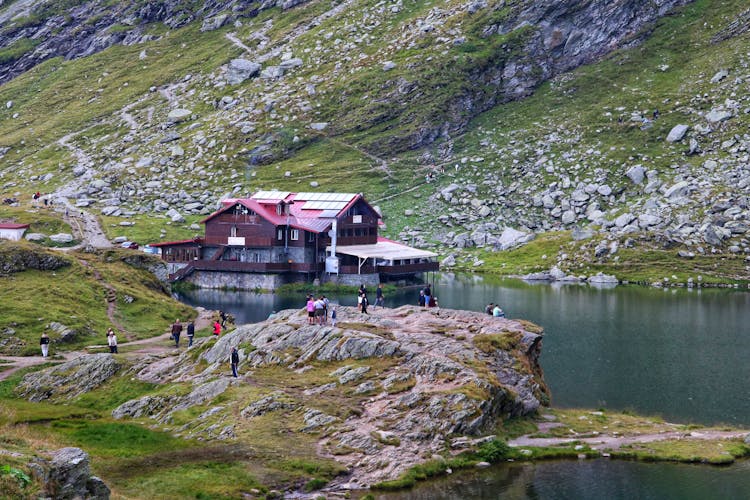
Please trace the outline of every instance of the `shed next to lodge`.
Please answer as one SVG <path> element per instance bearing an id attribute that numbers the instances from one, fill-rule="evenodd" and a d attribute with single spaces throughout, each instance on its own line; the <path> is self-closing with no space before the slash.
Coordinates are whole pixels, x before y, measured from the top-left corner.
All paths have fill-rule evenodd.
<path id="1" fill-rule="evenodd" d="M 260 191 L 249 197 L 223 200 L 221 208 L 202 221 L 205 225 L 205 236 L 188 240 L 150 244 L 161 250 L 162 259 L 168 263 L 171 281 L 184 280 L 206 288 L 232 287 L 242 289 L 272 289 L 289 282 L 319 279 L 354 285 L 371 284 L 438 270 L 435 253 L 410 247 L 378 236 L 380 214 L 359 194 L 337 193 L 295 193 L 276 191 Z"/>
<path id="2" fill-rule="evenodd" d="M 0 238 L 9 240 L 18 241 L 22 238 L 24 233 L 30 226 L 29 224 L 22 224 L 14 223 L 0 222 Z"/>

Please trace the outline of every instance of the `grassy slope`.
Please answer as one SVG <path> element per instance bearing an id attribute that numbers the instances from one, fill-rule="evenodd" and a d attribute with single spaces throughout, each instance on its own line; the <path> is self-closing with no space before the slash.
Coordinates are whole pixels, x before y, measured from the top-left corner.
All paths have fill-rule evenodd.
<path id="1" fill-rule="evenodd" d="M 709 46 L 708 39 L 746 6 L 740 1 L 722 2 L 720 9 L 710 0 L 701 0 L 658 22 L 651 37 L 639 48 L 619 51 L 598 64 L 587 66 L 541 87 L 535 95 L 523 101 L 501 105 L 474 120 L 464 135 L 453 138 L 454 158 L 481 156 L 486 160 L 477 170 L 463 169 L 456 179 L 447 176 L 434 185 L 418 187 L 423 180 L 423 149 L 391 158 L 386 150 L 379 155 L 389 163 L 390 177 L 361 149 L 406 133 L 423 117 L 443 108 L 448 94 L 459 92 L 465 75 L 461 65 L 490 63 L 495 43 L 478 37 L 481 27 L 507 11 L 490 9 L 475 16 L 460 15 L 447 21 L 447 27 L 461 23 L 468 42 L 463 48 L 429 52 L 430 36 L 422 37 L 412 46 L 383 45 L 398 35 L 403 23 L 428 14 L 433 5 L 418 1 L 407 2 L 398 14 L 384 13 L 378 26 L 365 30 L 370 39 L 357 46 L 364 59 L 339 57 L 340 69 L 334 73 L 332 57 L 320 65 L 306 64 L 287 80 L 297 96 L 304 93 L 304 83 L 317 75 L 323 77 L 313 102 L 321 106 L 305 114 L 287 107 L 284 98 L 276 103 L 285 121 L 263 115 L 253 116 L 258 132 L 242 138 L 217 111 L 192 96 L 178 94 L 178 100 L 200 114 L 201 130 L 208 129 L 226 150 L 226 160 L 208 166 L 209 170 L 226 173 L 209 180 L 215 189 L 226 188 L 226 174 L 243 186 L 241 193 L 261 189 L 304 190 L 315 179 L 323 190 L 365 192 L 370 200 L 397 194 L 381 203 L 387 218 L 386 236 L 395 237 L 405 226 L 422 227 L 424 220 L 403 215 L 404 210 L 425 207 L 427 197 L 454 180 L 476 182 L 481 190 L 485 171 L 493 170 L 509 183 L 520 178 L 503 150 L 513 142 L 533 145 L 551 131 L 575 140 L 572 146 L 552 144 L 550 154 L 563 154 L 570 146 L 577 150 L 596 149 L 603 154 L 585 156 L 584 165 L 570 176 L 584 179 L 598 167 L 610 172 L 611 186 L 627 185 L 623 172 L 634 163 L 642 163 L 670 177 L 672 163 L 686 163 L 697 169 L 702 158 L 682 156 L 682 145 L 668 145 L 662 140 L 673 125 L 686 119 L 686 100 L 708 88 L 707 80 L 717 69 L 737 66 L 747 46 L 746 36 Z M 30 187 L 51 190 L 59 184 L 73 161 L 68 151 L 53 142 L 67 132 L 87 130 L 72 140 L 82 146 L 97 144 L 100 152 L 128 131 L 114 111 L 140 98 L 132 113 L 140 121 L 151 106 L 161 116 L 167 103 L 148 88 L 181 80 L 185 74 L 207 74 L 241 52 L 223 36 L 230 28 L 243 38 L 273 22 L 267 33 L 271 46 L 282 45 L 293 29 L 330 8 L 325 2 L 314 1 L 289 11 L 271 9 L 239 26 L 201 34 L 194 25 L 170 33 L 155 25 L 152 30 L 164 38 L 132 47 L 116 46 L 94 56 L 73 61 L 50 60 L 0 88 L 0 101 L 14 100 L 13 110 L 0 110 L 0 145 L 13 146 L 2 162 L 12 164 L 22 160 L 36 165 L 35 170 L 57 173 L 49 183 Z M 709 258 L 699 265 L 675 259 L 672 251 L 661 253 L 657 245 L 644 240 L 643 247 L 655 250 L 641 261 L 638 255 L 601 263 L 574 262 L 568 270 L 582 273 L 602 269 L 634 282 L 662 279 L 665 268 L 685 267 L 686 276 L 702 273 L 716 280 L 734 281 L 746 271 L 740 262 Z M 161 240 L 160 229 L 166 228 L 165 240 L 189 238 L 197 233 L 188 226 L 201 218 L 192 215 L 185 224 L 170 224 L 161 215 L 135 215 L 136 226 L 120 227 L 117 218 L 103 218 L 110 237 L 123 235 L 140 243 Z M 347 23 L 361 22 L 375 0 L 358 2 L 358 7 L 325 21 L 291 43 L 288 50 L 308 61 L 307 50 L 319 41 L 325 49 L 332 49 Z M 265 133 L 279 134 L 290 148 L 289 157 L 271 165 L 248 167 L 243 153 L 260 143 Z M 377 96 L 393 91 L 393 82 L 405 80 L 416 85 L 421 99 L 399 103 L 399 119 L 372 120 L 380 111 Z M 486 264 L 481 270 L 511 273 L 542 269 L 550 262 L 514 254 L 482 257 Z M 219 98 L 223 95 L 275 95 L 278 85 L 255 78 L 235 88 L 215 89 L 202 85 L 199 95 Z M 649 131 L 617 123 L 617 116 L 660 108 L 661 116 Z M 305 128 L 307 121 L 332 120 L 332 125 L 321 134 Z M 718 133 L 727 137 L 741 130 L 744 118 L 738 117 Z M 447 64 L 453 71 L 438 71 L 442 90 L 435 91 L 433 72 Z M 390 73 L 381 70 L 380 61 L 387 57 L 398 64 Z M 543 247 L 526 253 L 553 256 Z M 427 150 L 437 156 L 442 141 Z M 8 169 L 0 180 L 10 179 L 14 169 Z M 138 56 L 144 48 L 149 55 L 143 62 Z M 293 146 L 290 140 L 295 134 L 302 139 Z M 495 150 L 482 145 L 488 141 L 497 145 Z M 624 211 L 626 206 L 614 206 L 613 211 Z M 701 105 L 706 109 L 717 103 L 706 102 Z M 417 190 L 399 197 L 412 186 Z M 651 269 L 650 262 L 665 264 Z M 177 128 L 186 133 L 187 124 Z M 11 120 L 12 111 L 21 115 Z"/>
<path id="2" fill-rule="evenodd" d="M 129 251 L 115 250 L 98 254 L 70 254 L 71 265 L 54 271 L 29 270 L 0 277 L 0 284 L 4 290 L 3 302 L 5 306 L 0 311 L 0 328 L 12 328 L 22 343 L 9 345 L 3 349 L 9 354 L 38 355 L 38 338 L 50 322 L 58 322 L 81 333 L 76 340 L 66 344 L 54 344 L 51 351 L 77 349 L 88 345 L 104 343 L 106 328 L 113 326 L 107 315 L 106 284 L 116 290 L 115 318 L 138 339 L 162 334 L 176 317 L 186 318 L 194 316 L 195 312 L 190 308 L 172 299 L 149 272 L 130 266 L 120 261 Z M 10 251 L 21 251 L 26 245 L 15 245 Z M 130 303 L 125 300 L 126 295 L 135 299 Z M 51 334 L 54 343 L 56 335 Z"/>

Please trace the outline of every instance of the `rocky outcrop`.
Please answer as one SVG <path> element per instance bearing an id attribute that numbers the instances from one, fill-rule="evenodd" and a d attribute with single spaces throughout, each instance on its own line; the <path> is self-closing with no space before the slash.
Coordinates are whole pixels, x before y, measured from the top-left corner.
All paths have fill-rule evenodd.
<path id="1" fill-rule="evenodd" d="M 102 354 L 83 355 L 74 359 L 39 372 L 27 374 L 18 385 L 15 390 L 18 395 L 33 402 L 37 402 L 49 399 L 72 399 L 99 386 L 104 383 L 118 371 L 120 365 L 110 353 Z"/>
<path id="2" fill-rule="evenodd" d="M 307 325 L 306 314 L 298 310 L 279 311 L 273 320 L 239 327 L 218 339 L 206 339 L 199 358 L 189 351 L 161 373 L 161 382 L 193 380 L 194 388 L 187 396 L 148 395 L 125 403 L 113 412 L 114 418 L 149 417 L 167 427 L 178 411 L 197 406 L 206 410 L 177 429 L 182 436 L 206 440 L 240 439 L 244 428 L 251 430 L 256 418 L 288 419 L 299 423 L 296 431 L 317 436 L 318 452 L 335 458 L 347 467 L 363 488 L 379 480 L 392 479 L 409 467 L 446 448 L 451 437 L 489 435 L 501 419 L 532 414 L 549 399 L 538 362 L 542 337 L 530 324 L 464 311 L 403 306 L 397 309 L 381 309 L 369 316 L 348 307 L 338 307 L 338 326 Z M 232 347 L 239 347 L 241 378 L 228 377 L 228 359 Z M 357 409 L 341 413 L 333 411 L 344 401 Z M 278 383 L 286 374 L 298 381 L 292 384 Z M 310 370 L 316 373 L 308 382 L 300 382 Z M 135 366 L 132 371 L 142 373 L 145 367 Z M 226 391 L 237 383 L 237 391 Z M 242 389 L 249 383 L 251 392 Z"/>
<path id="3" fill-rule="evenodd" d="M 179 28 L 197 20 L 202 20 L 202 31 L 211 31 L 237 19 L 256 16 L 260 11 L 276 7 L 287 9 L 302 4 L 306 0 L 292 1 L 285 0 L 257 2 L 246 0 L 211 0 L 203 2 L 188 2 L 184 0 L 165 0 L 157 2 L 109 2 L 102 0 L 90 0 L 76 3 L 71 7 L 69 3 L 57 2 L 16 2 L 17 5 L 0 12 L 0 49 L 8 48 L 15 49 L 12 56 L 5 58 L 0 64 L 0 85 L 46 60 L 55 57 L 62 57 L 68 60 L 92 55 L 116 44 L 131 45 L 146 42 L 154 38 L 147 30 L 148 24 L 161 23 L 170 28 Z M 22 40 L 35 40 L 31 44 Z"/>
<path id="4" fill-rule="evenodd" d="M 5 274 L 21 272 L 30 269 L 34 269 L 44 271 L 53 271 L 70 265 L 71 261 L 63 255 L 32 247 L 27 247 L 4 240 L 0 240 L 0 274 Z"/>

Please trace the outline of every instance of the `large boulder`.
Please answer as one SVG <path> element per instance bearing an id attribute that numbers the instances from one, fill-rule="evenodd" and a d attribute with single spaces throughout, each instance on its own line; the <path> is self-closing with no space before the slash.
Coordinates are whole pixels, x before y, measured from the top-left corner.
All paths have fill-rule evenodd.
<path id="1" fill-rule="evenodd" d="M 679 124 L 672 128 L 667 137 L 665 141 L 673 143 L 681 141 L 683 139 L 689 128 L 689 125 Z"/>
<path id="2" fill-rule="evenodd" d="M 500 237 L 497 241 L 496 246 L 499 250 L 506 250 L 532 241 L 536 236 L 532 233 L 526 233 L 509 227 L 504 229 L 504 230 Z"/>
<path id="3" fill-rule="evenodd" d="M 53 454 L 47 479 L 46 490 L 54 499 L 69 500 L 79 499 L 94 500 L 109 500 L 110 490 L 100 478 L 91 475 L 90 470 L 89 457 L 86 452 L 78 448 L 69 447 L 58 450 Z"/>
<path id="4" fill-rule="evenodd" d="M 230 85 L 237 85 L 248 79 L 258 75 L 261 68 L 261 64 L 244 59 L 233 59 L 229 64 L 226 75 L 227 81 Z"/>

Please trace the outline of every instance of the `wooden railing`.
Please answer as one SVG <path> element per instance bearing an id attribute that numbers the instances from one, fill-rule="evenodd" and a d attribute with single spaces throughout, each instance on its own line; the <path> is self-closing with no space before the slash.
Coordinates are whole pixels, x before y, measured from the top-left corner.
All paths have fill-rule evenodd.
<path id="1" fill-rule="evenodd" d="M 274 246 L 275 242 L 274 238 L 268 237 L 245 237 L 245 247 L 258 247 L 262 248 Z M 205 245 L 228 245 L 228 236 L 211 236 L 204 239 Z"/>
<path id="2" fill-rule="evenodd" d="M 439 262 L 425 262 L 423 263 L 409 264 L 389 266 L 378 266 L 378 271 L 382 273 L 394 275 L 399 274 L 409 274 L 418 272 L 437 271 L 439 270 Z"/>

